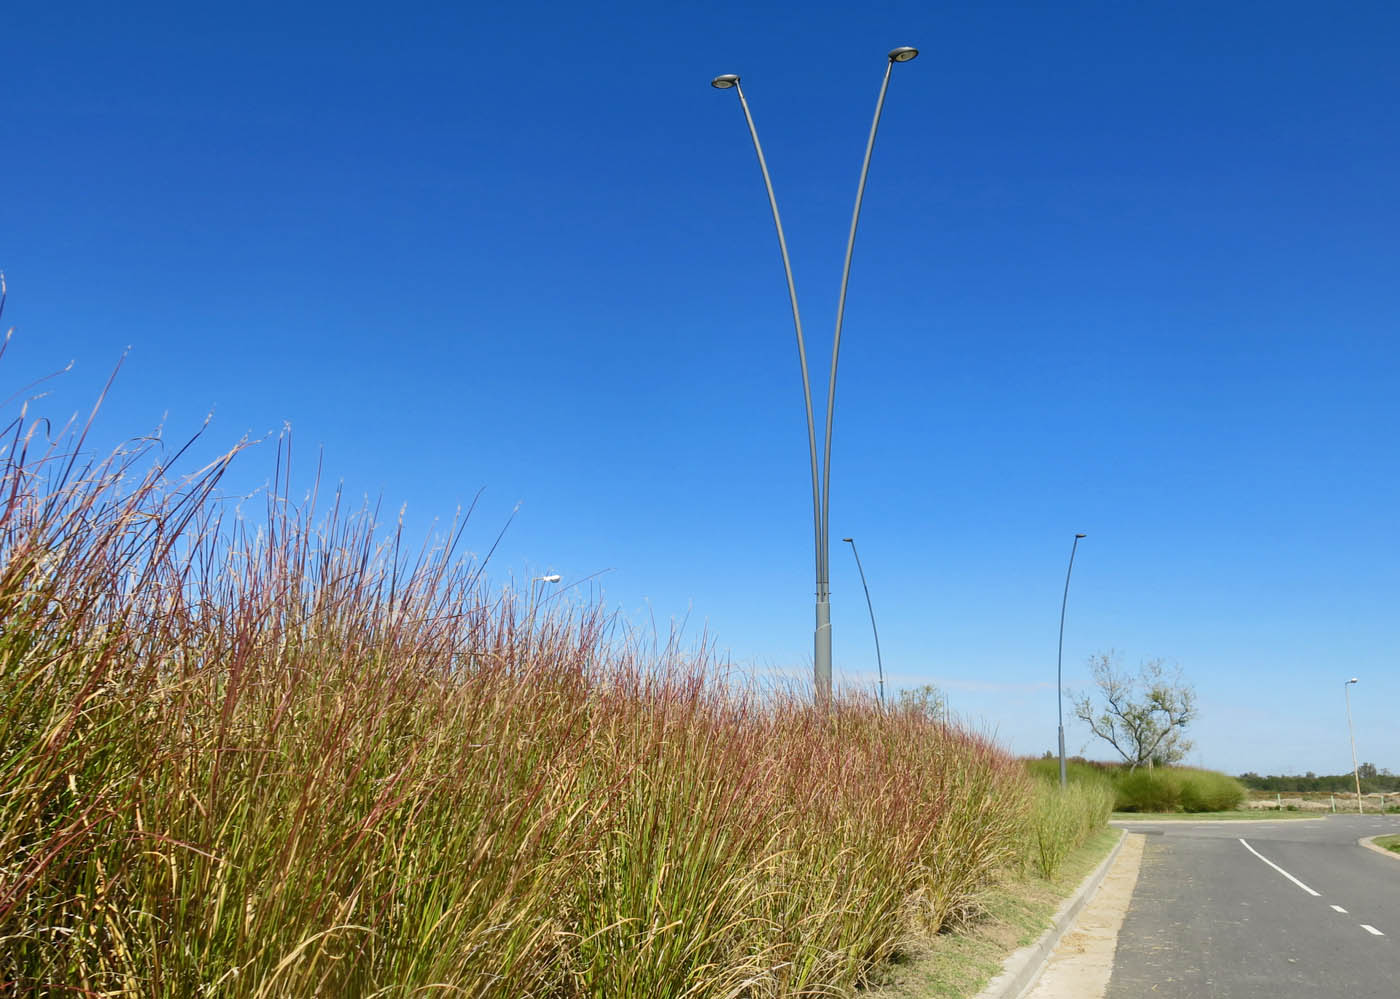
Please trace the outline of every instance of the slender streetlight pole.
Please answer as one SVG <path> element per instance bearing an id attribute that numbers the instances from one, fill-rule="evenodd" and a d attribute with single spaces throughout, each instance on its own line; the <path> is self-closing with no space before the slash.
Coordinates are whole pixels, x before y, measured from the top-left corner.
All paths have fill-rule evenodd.
<path id="1" fill-rule="evenodd" d="M 1354 776 L 1357 795 L 1357 806 L 1358 814 L 1362 813 L 1361 791 L 1359 781 L 1359 770 L 1357 762 L 1354 733 L 1349 698 L 1349 686 L 1359 682 L 1358 678 L 1352 678 L 1344 683 L 1344 690 L 1346 697 L 1347 716 L 1353 762 Z"/>
<path id="2" fill-rule="evenodd" d="M 851 545 L 851 549 L 855 558 L 865 594 L 872 626 L 877 657 L 877 664 L 879 679 L 879 700 L 882 707 L 885 703 L 885 687 L 883 667 L 880 646 L 873 607 L 866 580 L 853 537 L 846 537 L 841 540 Z"/>
<path id="3" fill-rule="evenodd" d="M 1078 541 L 1087 536 L 1083 533 L 1075 533 L 1066 576 L 1060 621 L 1057 660 L 1057 698 L 1059 769 L 1061 787 L 1067 786 L 1064 731 L 1062 707 L 1063 692 L 1062 677 L 1062 659 L 1064 626 L 1070 580 Z"/>
<path id="4" fill-rule="evenodd" d="M 829 380 L 823 456 L 819 466 L 809 370 L 794 280 L 775 195 L 752 115 L 736 74 L 720 75 L 710 82 L 716 89 L 736 89 L 755 149 L 769 199 L 785 273 L 797 339 L 806 414 L 812 479 L 816 599 L 814 642 L 814 686 L 818 701 L 829 701 L 832 690 L 832 666 L 830 612 L 829 533 L 828 525 L 831 447 L 837 365 L 847 289 L 860 211 L 875 139 L 893 66 L 896 62 L 908 62 L 918 55 L 917 49 L 905 46 L 888 52 L 886 70 L 879 93 L 859 180 L 840 288 Z"/>

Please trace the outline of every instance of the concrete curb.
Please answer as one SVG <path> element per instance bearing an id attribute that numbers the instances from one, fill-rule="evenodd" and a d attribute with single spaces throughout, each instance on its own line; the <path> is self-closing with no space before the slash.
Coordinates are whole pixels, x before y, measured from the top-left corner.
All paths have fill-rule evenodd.
<path id="1" fill-rule="evenodd" d="M 1380 836 L 1394 835 L 1394 833 L 1383 833 L 1367 837 L 1362 838 L 1358 840 L 1358 845 L 1383 855 L 1393 860 L 1400 860 L 1400 854 L 1375 844 L 1374 840 Z"/>
<path id="2" fill-rule="evenodd" d="M 1265 824 L 1284 822 L 1292 823 L 1324 820 L 1329 816 L 1325 815 L 1293 816 L 1286 818 L 1236 819 L 1192 819 L 1170 818 L 1112 818 L 1109 823 L 1116 827 L 1154 824 L 1159 825 L 1219 825 L 1236 824 L 1257 826 Z M 1152 813 L 1139 813 L 1146 816 Z"/>
<path id="3" fill-rule="evenodd" d="M 1081 910 L 1098 889 L 1121 850 L 1129 831 L 1120 830 L 1119 840 L 1108 855 L 1081 883 L 1074 893 L 1059 906 L 1052 919 L 1052 924 L 1037 941 L 1013 952 L 1003 963 L 1003 969 L 974 999 L 1017 999 L 1037 981 L 1044 969 L 1050 956 Z"/>

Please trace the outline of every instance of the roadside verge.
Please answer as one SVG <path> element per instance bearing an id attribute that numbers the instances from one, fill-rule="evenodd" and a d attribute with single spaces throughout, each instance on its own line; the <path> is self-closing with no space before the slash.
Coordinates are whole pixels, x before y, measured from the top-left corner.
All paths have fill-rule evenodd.
<path id="1" fill-rule="evenodd" d="M 1358 845 L 1388 857 L 1393 860 L 1400 860 L 1400 854 L 1379 845 L 1374 842 L 1377 838 L 1385 838 L 1394 834 L 1379 834 L 1373 836 L 1365 837 L 1358 840 Z"/>
<path id="2" fill-rule="evenodd" d="M 1060 941 L 1085 905 L 1098 889 L 1121 851 L 1127 832 L 1121 830 L 1118 840 L 1108 854 L 1082 882 L 1072 895 L 1059 905 L 1053 916 L 1051 925 L 1036 941 L 1013 952 L 1004 962 L 1002 971 L 992 979 L 982 991 L 976 995 L 976 999 L 1015 999 L 1028 989 L 1040 974 Z"/>

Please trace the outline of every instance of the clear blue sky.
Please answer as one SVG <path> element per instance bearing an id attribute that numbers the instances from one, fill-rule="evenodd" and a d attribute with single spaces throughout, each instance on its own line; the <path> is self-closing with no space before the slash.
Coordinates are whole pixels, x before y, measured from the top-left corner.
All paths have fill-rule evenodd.
<path id="1" fill-rule="evenodd" d="M 834 646 L 838 671 L 868 677 L 875 659 L 858 575 L 842 536 L 856 536 L 873 591 L 891 683 L 946 688 L 956 711 L 1028 754 L 1055 744 L 1055 632 L 1070 536 L 1083 530 L 1065 642 L 1066 684 L 1081 686 L 1093 652 L 1174 659 L 1200 689 L 1197 762 L 1227 770 L 1342 772 L 1350 767 L 1342 681 L 1360 676 L 1353 702 L 1360 758 L 1400 770 L 1398 615 L 1400 220 L 1400 9 L 1391 3 L 997 4 L 565 4 L 528 0 L 507 4 L 12 4 L 4 17 L 0 245 L 17 339 L 3 376 L 8 387 L 76 359 L 43 407 L 56 416 L 85 406 L 127 345 L 132 349 L 101 425 L 111 441 L 164 423 L 179 438 L 215 411 L 208 449 L 292 424 L 306 474 L 321 447 L 328 477 L 407 509 L 417 532 L 486 489 L 466 541 L 482 551 L 521 502 L 496 563 L 497 579 L 556 571 L 573 580 L 600 571 L 607 602 L 635 619 L 687 618 L 746 667 L 806 673 L 811 659 L 812 559 L 807 443 L 790 315 L 762 183 L 735 96 L 707 86 L 716 73 L 742 73 L 775 179 L 809 327 L 819 408 L 850 203 L 887 49 L 909 43 L 923 51 L 893 79 L 862 219 L 842 350 L 831 494 Z M 236 482 L 256 486 L 272 469 L 271 445 L 245 459 Z M 1108 755 L 1072 723 L 1069 749 Z"/>

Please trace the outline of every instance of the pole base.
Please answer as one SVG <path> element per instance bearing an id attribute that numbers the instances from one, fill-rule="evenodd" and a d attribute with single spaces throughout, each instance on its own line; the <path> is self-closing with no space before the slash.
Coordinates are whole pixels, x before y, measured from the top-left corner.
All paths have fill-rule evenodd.
<path id="1" fill-rule="evenodd" d="M 829 601 L 818 601 L 816 605 L 816 627 L 814 635 L 814 686 L 817 703 L 829 704 L 832 696 L 832 666 L 830 608 Z"/>

